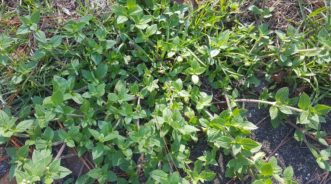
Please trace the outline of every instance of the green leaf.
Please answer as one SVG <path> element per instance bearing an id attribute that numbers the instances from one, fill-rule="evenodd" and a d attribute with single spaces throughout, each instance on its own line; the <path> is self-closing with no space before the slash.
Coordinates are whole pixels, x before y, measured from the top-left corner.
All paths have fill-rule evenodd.
<path id="1" fill-rule="evenodd" d="M 290 184 L 295 183 L 292 181 L 293 175 L 294 177 L 294 172 L 292 167 L 290 166 L 286 168 L 283 173 L 285 181 L 285 184 Z"/>
<path id="2" fill-rule="evenodd" d="M 60 166 L 56 173 L 56 177 L 53 177 L 53 179 L 58 180 L 56 179 L 61 179 L 67 176 L 72 173 L 70 170 L 64 167 Z"/>
<path id="3" fill-rule="evenodd" d="M 258 129 L 258 127 L 254 124 L 248 121 L 245 121 L 241 123 L 238 123 L 239 127 L 240 128 L 245 130 L 249 130 L 249 131 Z"/>
<path id="4" fill-rule="evenodd" d="M 233 140 L 233 139 L 227 136 L 220 136 L 216 138 L 214 138 L 210 141 L 214 143 L 216 147 L 221 147 L 226 149 L 230 149 L 231 144 Z"/>
<path id="5" fill-rule="evenodd" d="M 99 138 L 102 134 L 97 131 L 93 129 L 88 129 L 91 134 L 95 139 L 99 139 Z"/>
<path id="6" fill-rule="evenodd" d="M 278 117 L 276 118 L 271 120 L 272 127 L 275 128 L 280 127 L 278 126 L 282 123 L 282 119 Z"/>
<path id="7" fill-rule="evenodd" d="M 1 34 L 0 37 L 0 52 L 11 46 L 11 45 L 14 41 L 11 37 L 7 36 L 8 35 Z"/>
<path id="8" fill-rule="evenodd" d="M 158 25 L 154 24 L 152 25 L 148 27 L 147 26 L 146 33 L 147 38 L 148 37 L 154 35 L 157 31 L 157 26 Z"/>
<path id="9" fill-rule="evenodd" d="M 309 124 L 310 123 L 309 119 L 308 119 L 310 114 L 309 113 L 308 111 L 305 111 L 301 113 L 299 118 L 299 122 L 297 123 L 304 124 Z"/>
<path id="10" fill-rule="evenodd" d="M 39 177 L 43 176 L 47 166 L 51 163 L 52 159 L 52 156 L 50 150 L 35 150 L 32 155 L 32 159 L 30 163 L 27 165 L 33 167 L 34 169 L 33 171 L 35 176 L 39 176 Z M 25 166 L 27 166 L 26 164 Z"/>
<path id="11" fill-rule="evenodd" d="M 326 105 L 320 104 L 316 104 L 318 105 L 314 106 L 314 110 L 316 113 L 317 114 L 323 116 L 327 115 L 331 110 L 331 107 Z"/>
<path id="12" fill-rule="evenodd" d="M 34 36 L 35 36 L 36 40 L 37 40 L 42 43 L 47 43 L 47 39 L 45 33 L 42 31 L 40 30 L 36 32 Z"/>
<path id="13" fill-rule="evenodd" d="M 212 105 L 210 104 L 212 101 L 212 96 L 210 95 L 208 95 L 204 92 L 200 92 L 199 100 L 198 100 L 196 108 L 199 110 L 203 109 L 204 107 Z"/>
<path id="14" fill-rule="evenodd" d="M 184 127 L 180 129 L 180 132 L 185 135 L 194 135 L 192 134 L 196 132 L 200 129 L 195 128 L 194 126 L 188 125 L 184 125 Z"/>
<path id="15" fill-rule="evenodd" d="M 31 128 L 34 122 L 34 120 L 25 120 L 21 122 L 16 126 L 16 132 L 23 132 Z"/>
<path id="16" fill-rule="evenodd" d="M 277 118 L 278 114 L 278 108 L 274 106 L 271 106 L 269 110 L 269 112 L 271 120 L 273 120 Z"/>
<path id="17" fill-rule="evenodd" d="M 198 84 L 199 82 L 199 76 L 195 75 L 193 75 L 192 74 L 191 79 L 194 84 Z"/>
<path id="18" fill-rule="evenodd" d="M 110 49 L 114 47 L 116 45 L 116 41 L 112 40 L 106 40 L 106 49 Z"/>
<path id="19" fill-rule="evenodd" d="M 234 144 L 230 147 L 233 149 L 231 149 L 234 156 L 238 155 L 242 150 L 242 149 L 241 145 L 237 144 Z"/>
<path id="20" fill-rule="evenodd" d="M 100 64 L 100 63 L 102 60 L 102 55 L 98 53 L 94 53 L 92 54 L 91 55 L 91 59 L 96 65 Z"/>
<path id="21" fill-rule="evenodd" d="M 127 92 L 126 85 L 122 80 L 120 80 L 116 83 L 115 87 L 115 91 L 119 93 L 117 94 L 126 93 Z"/>
<path id="22" fill-rule="evenodd" d="M 305 93 L 304 93 L 302 94 L 301 95 L 299 99 L 298 106 L 298 107 L 304 110 L 306 110 L 310 107 L 311 103 L 310 97 Z"/>
<path id="23" fill-rule="evenodd" d="M 176 91 L 181 91 L 183 88 L 183 81 L 181 79 L 177 79 L 173 84 L 173 88 L 174 87 Z"/>
<path id="24" fill-rule="evenodd" d="M 168 174 L 166 173 L 162 170 L 154 170 L 150 173 L 150 177 L 152 178 L 156 181 L 162 183 L 167 181 L 168 179 Z"/>
<path id="25" fill-rule="evenodd" d="M 92 151 L 92 156 L 94 160 L 95 160 L 100 157 L 104 154 L 104 148 L 102 144 L 98 144 Z"/>
<path id="26" fill-rule="evenodd" d="M 293 114 L 292 110 L 288 107 L 286 106 L 280 106 L 279 109 L 282 113 L 289 115 Z"/>
<path id="27" fill-rule="evenodd" d="M 172 175 L 170 175 L 168 180 L 169 184 L 176 184 L 181 183 L 181 178 L 178 172 L 177 171 L 173 173 L 170 174 Z"/>
<path id="28" fill-rule="evenodd" d="M 4 111 L 0 110 L 0 124 L 2 125 L 7 123 L 10 122 L 11 117 Z"/>
<path id="29" fill-rule="evenodd" d="M 261 174 L 264 176 L 269 177 L 267 176 L 272 176 L 274 171 L 273 169 L 273 165 L 270 163 L 266 163 L 262 165 L 260 169 Z"/>
<path id="30" fill-rule="evenodd" d="M 105 183 L 107 181 L 108 173 L 102 168 L 95 168 L 91 170 L 86 174 L 92 178 L 96 179 L 99 183 Z"/>
<path id="31" fill-rule="evenodd" d="M 34 11 L 31 15 L 31 21 L 36 24 L 40 21 L 40 10 L 38 9 Z"/>
<path id="32" fill-rule="evenodd" d="M 330 35 L 331 37 L 330 31 L 327 30 L 327 28 L 322 28 L 318 34 L 318 38 L 319 42 L 323 44 L 327 49 L 331 50 L 331 42 Z"/>
<path id="33" fill-rule="evenodd" d="M 136 0 L 127 0 L 127 6 L 129 10 L 134 10 L 136 7 Z"/>
<path id="34" fill-rule="evenodd" d="M 258 15 L 262 14 L 263 10 L 254 5 L 253 5 L 249 7 L 248 6 L 248 10 L 257 15 Z"/>
<path id="35" fill-rule="evenodd" d="M 54 105 L 58 105 L 62 104 L 62 103 L 64 100 L 64 96 L 62 92 L 63 91 L 58 90 L 56 91 L 52 94 L 51 99 L 54 104 Z"/>
<path id="36" fill-rule="evenodd" d="M 236 141 L 236 142 L 242 146 L 245 150 L 248 150 L 254 152 L 258 151 L 261 147 L 261 145 L 255 141 L 249 138 L 242 138 Z"/>
<path id="37" fill-rule="evenodd" d="M 282 87 L 284 88 L 279 89 L 276 93 L 275 97 L 276 101 L 282 104 L 287 104 L 288 100 L 289 93 L 289 89 L 286 87 Z"/>
<path id="38" fill-rule="evenodd" d="M 251 184 L 272 184 L 272 180 L 269 178 L 265 179 L 260 179 L 256 180 Z"/>
<path id="39" fill-rule="evenodd" d="M 100 63 L 97 68 L 95 72 L 96 79 L 97 78 L 100 80 L 104 79 L 106 77 L 108 70 L 108 65 L 104 63 Z"/>
<path id="40" fill-rule="evenodd" d="M 102 84 L 95 85 L 89 84 L 88 87 L 89 91 L 92 96 L 98 97 L 102 97 L 105 93 L 105 83 L 100 83 Z"/>
<path id="41" fill-rule="evenodd" d="M 31 32 L 28 27 L 27 27 L 23 25 L 19 27 L 16 32 L 17 35 L 23 35 Z"/>
<path id="42" fill-rule="evenodd" d="M 148 24 L 138 24 L 134 25 L 139 29 L 142 30 L 146 29 L 148 26 Z M 147 38 L 149 35 L 146 34 Z"/>
<path id="43" fill-rule="evenodd" d="M 59 76 L 55 75 L 53 78 L 53 91 L 59 91 L 63 93 L 65 91 L 66 91 L 69 86 L 69 82 L 65 79 Z"/>
<path id="44" fill-rule="evenodd" d="M 200 178 L 204 180 L 202 181 L 210 181 L 214 179 L 216 175 L 216 173 L 208 171 L 202 171 L 199 175 Z"/>
<path id="45" fill-rule="evenodd" d="M 220 50 L 216 49 L 212 50 L 210 52 L 210 57 L 213 58 L 217 56 L 220 52 Z"/>
<path id="46" fill-rule="evenodd" d="M 128 18 L 125 16 L 119 15 L 121 16 L 118 16 L 117 20 L 117 24 L 121 24 L 126 22 L 127 20 L 128 22 Z"/>
<path id="47" fill-rule="evenodd" d="M 62 41 L 62 36 L 60 36 L 56 35 L 52 37 L 49 41 L 49 43 L 53 46 L 51 47 L 55 48 L 61 45 Z"/>
<path id="48" fill-rule="evenodd" d="M 5 112 L 1 110 L 0 111 L 0 137 L 11 137 L 15 132 L 13 131 L 17 118 L 13 117 Z"/>
<path id="49" fill-rule="evenodd" d="M 320 151 L 320 155 L 322 159 L 327 161 L 328 159 L 329 161 L 330 154 L 331 156 L 330 149 L 325 149 Z"/>
<path id="50" fill-rule="evenodd" d="M 295 141 L 296 140 L 302 142 L 304 139 L 304 134 L 300 131 L 296 130 L 294 134 Z"/>

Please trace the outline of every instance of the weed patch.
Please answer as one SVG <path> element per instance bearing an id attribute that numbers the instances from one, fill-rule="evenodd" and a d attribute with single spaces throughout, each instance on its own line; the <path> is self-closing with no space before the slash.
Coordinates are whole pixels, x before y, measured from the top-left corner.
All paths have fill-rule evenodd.
<path id="1" fill-rule="evenodd" d="M 276 127 L 288 122 L 295 130 L 294 135 L 296 140 L 305 143 L 314 156 L 321 170 L 331 171 L 329 159 L 331 152 L 327 139 L 328 132 L 322 130 L 321 125 L 326 122 L 325 118 L 331 108 L 318 102 L 331 96 L 331 53 L 330 15 L 326 6 L 309 13 L 299 27 L 289 25 L 285 31 L 270 29 L 267 23 L 273 10 L 253 5 L 246 11 L 259 19 L 254 24 L 241 21 L 241 1 L 207 1 L 194 8 L 188 4 L 180 4 L 166 0 L 156 1 L 119 0 L 111 6 L 111 12 L 96 13 L 81 4 L 72 19 L 49 16 L 54 12 L 49 4 L 26 2 L 19 7 L 19 20 L 7 6 L 1 6 L 1 25 L 10 25 L 0 30 L 0 143 L 5 145 L 11 165 L 9 175 L 19 183 L 50 183 L 61 180 L 66 183 L 113 183 L 202 183 L 213 180 L 216 174 L 212 168 L 217 165 L 219 153 L 230 159 L 226 162 L 225 177 L 235 180 L 245 180 L 248 176 L 254 184 L 277 182 L 283 183 L 296 183 L 293 179 L 294 172 L 290 165 L 282 171 L 275 157 L 267 156 L 261 149 L 261 144 L 249 137 L 258 127 L 246 119 L 245 103 L 254 103 L 269 110 L 271 126 Z M 196 159 L 191 156 L 193 149 L 191 145 L 199 141 L 205 142 L 203 154 Z M 79 172 L 72 171 L 63 165 L 69 157 L 82 164 Z M 296 123 L 286 121 L 290 118 L 296 119 Z M 40 10 L 45 6 L 45 11 Z"/>

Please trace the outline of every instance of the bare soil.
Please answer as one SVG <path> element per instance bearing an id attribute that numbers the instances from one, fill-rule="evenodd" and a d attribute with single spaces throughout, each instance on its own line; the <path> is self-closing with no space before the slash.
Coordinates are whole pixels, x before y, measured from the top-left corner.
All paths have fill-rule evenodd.
<path id="1" fill-rule="evenodd" d="M 260 121 L 269 115 L 267 109 L 258 109 L 256 106 L 248 107 L 249 111 L 248 119 L 253 122 L 256 123 L 260 122 L 259 127 L 253 134 L 252 138 L 261 143 L 262 143 L 262 149 L 267 155 L 267 157 L 274 156 L 277 158 L 279 165 L 283 168 L 291 165 L 294 168 L 295 178 L 299 184 L 313 184 L 324 183 L 331 178 L 325 178 L 325 172 L 319 168 L 313 156 L 310 151 L 305 144 L 297 141 L 293 138 L 294 130 L 290 125 L 284 124 L 277 128 L 273 128 L 270 122 L 270 118 L 268 118 L 262 122 Z M 326 123 L 331 124 L 331 119 L 328 119 Z"/>

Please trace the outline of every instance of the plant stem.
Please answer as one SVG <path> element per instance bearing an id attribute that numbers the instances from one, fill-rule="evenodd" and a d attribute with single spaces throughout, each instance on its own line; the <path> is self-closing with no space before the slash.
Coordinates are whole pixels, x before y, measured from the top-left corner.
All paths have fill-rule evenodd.
<path id="1" fill-rule="evenodd" d="M 234 102 L 239 102 L 256 103 L 260 103 L 269 105 L 279 107 L 285 107 L 296 112 L 300 112 L 299 113 L 303 112 L 303 110 L 298 108 L 286 105 L 279 105 L 275 102 L 263 100 L 253 99 L 235 99 Z M 223 104 L 228 102 L 225 101 L 217 101 L 219 102 L 215 102 L 215 104 Z"/>
<path id="2" fill-rule="evenodd" d="M 226 93 L 225 97 L 228 108 L 230 111 L 231 113 L 232 109 L 231 104 L 227 94 Z"/>
<path id="3" fill-rule="evenodd" d="M 204 111 L 212 120 L 213 118 L 213 116 L 209 111 L 205 110 Z"/>

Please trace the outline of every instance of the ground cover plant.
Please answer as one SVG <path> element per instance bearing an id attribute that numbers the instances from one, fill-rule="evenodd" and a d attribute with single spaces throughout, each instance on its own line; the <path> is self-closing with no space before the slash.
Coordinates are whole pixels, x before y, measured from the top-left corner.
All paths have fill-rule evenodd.
<path id="1" fill-rule="evenodd" d="M 253 183 L 296 183 L 292 167 L 280 168 L 275 157 L 267 155 L 261 150 L 261 144 L 250 137 L 251 133 L 259 127 L 247 120 L 245 104 L 252 103 L 269 109 L 271 125 L 276 128 L 283 123 L 295 127 L 294 138 L 307 146 L 314 156 L 319 167 L 330 172 L 330 142 L 329 133 L 321 129 L 331 108 L 321 102 L 331 96 L 331 19 L 329 6 L 326 1 L 322 6 L 307 13 L 302 11 L 302 21 L 288 25 L 286 29 L 271 29 L 267 23 L 271 16 L 272 8 L 262 8 L 253 2 L 241 1 L 204 1 L 193 6 L 189 3 L 181 4 L 166 0 L 119 0 L 111 4 L 110 10 L 96 11 L 80 2 L 74 15 L 54 16 L 56 11 L 48 1 L 39 2 L 27 1 L 12 9 L 5 4 L 1 4 L 0 19 L 0 142 L 6 150 L 0 162 L 10 162 L 9 178 L 21 183 L 95 183 L 204 183 L 213 180 L 217 173 L 214 168 L 219 166 L 218 160 L 221 154 L 226 159 L 224 176 L 229 180 Z M 193 157 L 191 153 L 195 143 L 202 140 L 206 142 L 206 148 L 201 155 Z M 82 164 L 77 171 L 64 163 L 66 159 Z"/>

